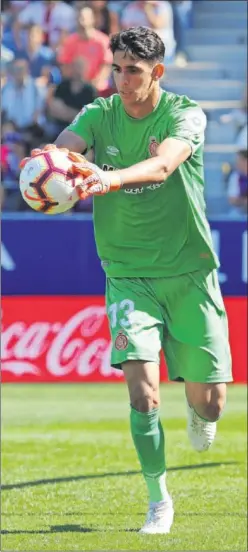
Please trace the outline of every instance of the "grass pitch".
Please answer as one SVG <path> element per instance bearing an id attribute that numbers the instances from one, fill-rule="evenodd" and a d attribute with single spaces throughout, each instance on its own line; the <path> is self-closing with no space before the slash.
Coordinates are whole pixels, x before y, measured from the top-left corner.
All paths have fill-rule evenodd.
<path id="1" fill-rule="evenodd" d="M 191 450 L 186 435 L 184 394 L 182 384 L 163 385 L 161 389 L 162 399 L 162 415 L 166 438 L 168 473 L 168 486 L 175 503 L 175 521 L 170 535 L 160 536 L 139 535 L 137 531 L 144 522 L 147 508 L 147 494 L 129 432 L 129 410 L 127 390 L 123 384 L 85 385 L 8 385 L 2 385 L 2 536 L 1 551 L 81 551 L 96 550 L 205 551 L 247 551 L 246 526 L 246 391 L 245 387 L 229 386 L 228 403 L 225 414 L 219 423 L 218 435 L 215 443 L 208 453 L 198 454 Z"/>

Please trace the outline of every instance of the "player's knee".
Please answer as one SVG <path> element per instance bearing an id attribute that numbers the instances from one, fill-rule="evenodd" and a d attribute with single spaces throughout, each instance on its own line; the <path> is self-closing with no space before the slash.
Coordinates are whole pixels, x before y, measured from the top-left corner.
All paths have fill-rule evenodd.
<path id="1" fill-rule="evenodd" d="M 203 404 L 198 407 L 198 410 L 200 410 L 199 415 L 200 415 L 205 419 L 209 421 L 214 422 L 218 420 L 220 418 L 224 408 L 224 401 L 221 399 L 217 399 L 219 400 L 214 400 L 207 402 Z M 196 410 L 197 412 L 197 407 Z"/>
<path id="2" fill-rule="evenodd" d="M 159 407 L 159 391 L 155 389 L 151 386 L 147 385 L 146 386 L 136 387 L 131 394 L 131 404 L 137 411 L 142 412 L 147 412 Z"/>
<path id="3" fill-rule="evenodd" d="M 219 384 L 187 384 L 187 388 L 186 392 L 189 404 L 191 405 L 199 416 L 209 421 L 213 422 L 217 421 L 220 417 L 222 413 L 225 406 L 226 396 L 226 384 L 221 383 Z"/>

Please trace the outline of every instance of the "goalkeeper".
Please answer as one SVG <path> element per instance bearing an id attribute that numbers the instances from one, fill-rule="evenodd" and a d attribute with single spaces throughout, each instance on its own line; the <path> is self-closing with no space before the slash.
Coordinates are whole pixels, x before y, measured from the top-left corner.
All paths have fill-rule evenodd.
<path id="1" fill-rule="evenodd" d="M 131 408 L 130 413 L 131 433 L 147 486 L 149 499 L 148 517 L 140 532 L 147 533 L 169 533 L 173 520 L 173 503 L 167 488 L 163 429 L 160 421 L 159 370 L 160 351 L 164 351 L 170 380 L 184 380 L 188 418 L 188 433 L 192 446 L 199 451 L 206 451 L 214 440 L 217 422 L 223 410 L 226 398 L 226 383 L 232 381 L 227 319 L 216 272 L 219 263 L 213 249 L 210 230 L 205 214 L 203 166 L 203 149 L 206 118 L 199 106 L 188 98 L 164 91 L 159 85 L 164 73 L 164 44 L 156 33 L 145 27 L 136 27 L 121 32 L 111 37 L 114 78 L 118 93 L 107 99 L 99 98 L 85 107 L 56 140 L 56 146 L 68 148 L 72 152 L 75 170 L 81 173 L 84 179 L 79 191 L 81 199 L 94 194 L 94 224 L 97 249 L 106 277 L 106 303 L 112 339 L 112 365 L 123 370 L 129 391 Z M 76 154 L 94 148 L 96 165 L 87 162 Z"/>

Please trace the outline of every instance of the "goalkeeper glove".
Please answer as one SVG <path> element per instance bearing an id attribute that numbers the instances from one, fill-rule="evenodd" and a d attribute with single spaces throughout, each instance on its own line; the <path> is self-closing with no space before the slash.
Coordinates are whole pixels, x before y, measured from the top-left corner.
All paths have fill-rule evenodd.
<path id="1" fill-rule="evenodd" d="M 78 192 L 81 199 L 85 199 L 85 193 L 87 197 L 94 195 L 103 195 L 109 192 L 117 191 L 121 189 L 123 185 L 120 175 L 118 171 L 109 171 L 105 172 L 96 165 L 92 163 L 86 161 L 88 169 L 92 170 L 90 174 L 85 178 L 85 162 L 81 163 L 75 162 L 74 166 L 74 170 L 80 174 L 84 177 L 81 195 L 80 194 L 80 185 Z"/>

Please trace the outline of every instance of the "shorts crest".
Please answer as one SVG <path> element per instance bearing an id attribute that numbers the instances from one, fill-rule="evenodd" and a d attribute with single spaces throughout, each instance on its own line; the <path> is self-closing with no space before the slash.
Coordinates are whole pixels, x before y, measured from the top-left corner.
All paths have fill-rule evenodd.
<path id="1" fill-rule="evenodd" d="M 121 331 L 119 331 L 117 336 L 115 340 L 115 341 L 114 345 L 117 350 L 125 350 L 128 346 L 128 339 L 126 335 Z"/>

